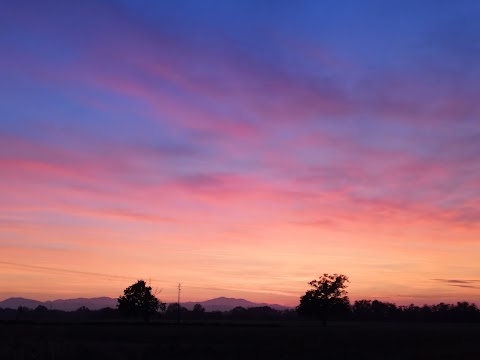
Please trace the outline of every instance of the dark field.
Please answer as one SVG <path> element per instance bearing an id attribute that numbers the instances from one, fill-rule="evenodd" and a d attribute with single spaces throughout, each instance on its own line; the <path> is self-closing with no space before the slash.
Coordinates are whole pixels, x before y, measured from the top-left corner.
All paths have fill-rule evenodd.
<path id="1" fill-rule="evenodd" d="M 385 323 L 331 323 L 325 329 L 320 323 L 306 322 L 246 323 L 237 322 L 233 323 L 197 323 L 176 325 L 163 323 L 145 324 L 120 323 L 70 324 L 26 324 L 0 323 L 0 360 L 45 359 L 116 359 L 264 359 L 268 358 L 283 359 L 459 359 L 480 359 L 480 324 L 445 324 L 431 323 L 427 324 Z"/>

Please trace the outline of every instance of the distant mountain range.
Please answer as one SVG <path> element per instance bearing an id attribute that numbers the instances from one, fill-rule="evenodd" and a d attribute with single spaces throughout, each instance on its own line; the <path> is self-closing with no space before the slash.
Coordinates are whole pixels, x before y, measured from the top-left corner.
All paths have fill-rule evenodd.
<path id="1" fill-rule="evenodd" d="M 190 310 L 194 307 L 195 304 L 200 304 L 208 311 L 228 311 L 236 307 L 240 306 L 246 308 L 268 306 L 274 309 L 278 310 L 282 310 L 291 309 L 291 307 L 276 304 L 260 303 L 255 303 L 244 299 L 228 298 L 224 297 L 220 297 L 200 302 L 189 302 L 181 303 L 181 307 L 182 306 Z"/>
<path id="2" fill-rule="evenodd" d="M 91 310 L 96 310 L 108 307 L 115 308 L 117 304 L 117 299 L 106 297 L 91 298 L 61 299 L 43 302 L 35 300 L 18 297 L 12 297 L 0 302 L 0 308 L 7 308 L 16 309 L 21 306 L 33 309 L 40 305 L 44 306 L 50 309 L 68 311 L 74 311 L 83 306 L 87 307 Z M 291 309 L 291 307 L 276 304 L 256 303 L 243 299 L 220 297 L 204 301 L 180 303 L 181 305 L 189 310 L 193 309 L 195 304 L 200 304 L 208 311 L 228 311 L 239 306 L 246 308 L 265 306 L 278 310 L 282 310 Z"/>
<path id="3" fill-rule="evenodd" d="M 96 310 L 107 307 L 115 308 L 117 304 L 117 299 L 107 297 L 91 298 L 63 299 L 43 302 L 35 300 L 18 297 L 12 297 L 0 302 L 0 308 L 6 308 L 17 309 L 20 305 L 32 309 L 34 309 L 40 305 L 44 306 L 50 309 L 68 311 L 74 311 L 83 306 L 84 306 L 92 310 Z"/>

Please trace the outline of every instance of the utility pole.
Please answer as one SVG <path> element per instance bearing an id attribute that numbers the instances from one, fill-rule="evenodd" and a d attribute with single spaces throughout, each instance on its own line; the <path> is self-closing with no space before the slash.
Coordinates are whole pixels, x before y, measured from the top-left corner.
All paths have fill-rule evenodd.
<path id="1" fill-rule="evenodd" d="M 177 323 L 180 323 L 180 313 L 181 315 L 180 300 L 181 285 L 179 282 L 178 287 L 178 298 L 177 307 L 178 305 L 177 312 Z"/>

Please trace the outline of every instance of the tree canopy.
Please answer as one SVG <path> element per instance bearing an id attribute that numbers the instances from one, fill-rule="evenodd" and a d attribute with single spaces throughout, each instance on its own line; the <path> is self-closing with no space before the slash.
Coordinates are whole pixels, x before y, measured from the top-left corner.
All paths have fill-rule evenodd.
<path id="1" fill-rule="evenodd" d="M 127 316 L 142 316 L 147 322 L 155 314 L 159 311 L 165 311 L 165 303 L 160 302 L 152 293 L 152 288 L 146 285 L 145 281 L 139 279 L 136 283 L 128 287 L 124 291 L 124 295 L 118 298 L 118 308 L 121 313 Z"/>
<path id="2" fill-rule="evenodd" d="M 326 323 L 327 319 L 332 312 L 344 309 L 348 309 L 349 305 L 349 301 L 346 289 L 348 280 L 347 276 L 340 274 L 324 274 L 318 278 L 320 279 L 310 281 L 309 284 L 312 288 L 305 293 L 300 299 L 300 303 L 297 309 L 298 313 L 303 316 L 307 316 L 322 319 L 324 326 Z"/>

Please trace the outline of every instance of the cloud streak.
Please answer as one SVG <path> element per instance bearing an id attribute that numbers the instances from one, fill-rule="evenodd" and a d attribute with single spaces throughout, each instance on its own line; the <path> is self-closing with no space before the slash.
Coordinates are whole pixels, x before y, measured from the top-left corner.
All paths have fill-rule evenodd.
<path id="1" fill-rule="evenodd" d="M 25 0 L 25 6 L 9 4 L 0 15 L 4 28 L 1 35 L 0 96 L 5 99 L 0 110 L 0 243 L 13 259 L 24 253 L 33 266 L 40 266 L 31 250 L 37 245 L 46 259 L 61 267 L 53 253 L 80 251 L 79 261 L 103 274 L 111 267 L 168 273 L 165 281 L 175 283 L 184 278 L 191 279 L 205 263 L 198 249 L 204 248 L 226 251 L 227 262 L 216 258 L 191 288 L 205 287 L 251 291 L 253 297 L 261 295 L 243 278 L 244 273 L 291 304 L 295 301 L 285 293 L 301 293 L 319 262 L 333 272 L 358 274 L 357 295 L 370 289 L 370 280 L 391 281 L 367 270 L 370 259 L 389 257 L 415 258 L 416 263 L 388 271 L 405 293 L 420 298 L 429 291 L 413 287 L 415 272 L 434 274 L 436 284 L 467 288 L 477 286 L 467 278 L 479 278 L 470 258 L 462 268 L 463 257 L 478 254 L 480 174 L 478 163 L 480 135 L 477 118 L 480 68 L 477 63 L 478 25 L 458 7 L 438 9 L 442 16 L 418 9 L 408 28 L 381 5 L 377 10 L 388 20 L 381 30 L 355 4 L 351 9 L 362 21 L 349 18 L 335 6 L 319 10 L 315 4 L 305 5 L 309 11 L 276 7 L 266 19 L 232 3 L 211 5 L 216 11 L 195 10 L 188 1 L 183 9 L 167 3 L 139 6 L 132 3 L 109 4 L 90 1 L 68 5 L 50 0 L 44 6 Z M 401 297 L 395 287 L 385 286 L 379 295 Z M 457 279 L 449 280 L 446 265 L 459 267 Z M 188 262 L 171 249 L 178 246 L 189 251 Z M 165 264 L 159 264 L 153 253 L 165 251 Z M 277 273 L 286 280 L 283 285 L 268 278 Z M 339 23 L 358 30 L 346 36 Z M 335 261 L 339 251 L 351 260 Z M 320 14 L 322 21 L 308 14 Z"/>

